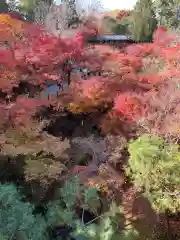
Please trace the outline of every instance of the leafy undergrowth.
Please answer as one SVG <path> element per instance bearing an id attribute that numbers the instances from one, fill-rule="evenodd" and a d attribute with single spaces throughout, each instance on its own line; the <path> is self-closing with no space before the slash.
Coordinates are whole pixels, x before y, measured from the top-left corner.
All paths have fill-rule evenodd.
<path id="1" fill-rule="evenodd" d="M 157 226 L 160 221 L 161 215 L 166 216 L 168 211 L 175 213 L 180 212 L 179 194 L 180 190 L 179 173 L 180 166 L 179 149 L 180 120 L 179 116 L 180 92 L 179 68 L 180 44 L 176 37 L 169 34 L 163 27 L 159 27 L 154 34 L 154 39 L 152 43 L 136 44 L 129 46 L 121 51 L 108 46 L 87 46 L 85 40 L 88 35 L 94 34 L 94 30 L 86 28 L 73 38 L 63 39 L 51 35 L 39 26 L 15 19 L 6 14 L 0 14 L 0 109 L 1 113 L 0 124 L 1 172 L 0 176 L 2 196 L 5 200 L 3 203 L 9 212 L 13 211 L 18 216 L 22 214 L 20 206 L 24 206 L 27 210 L 31 227 L 37 224 L 32 208 L 22 202 L 18 196 L 17 207 L 11 208 L 13 200 L 17 194 L 15 189 L 3 183 L 15 183 L 24 195 L 23 201 L 29 201 L 37 207 L 53 203 L 54 212 L 49 212 L 48 222 L 51 218 L 52 223 L 45 225 L 48 229 L 57 226 L 61 220 L 75 230 L 74 234 L 89 239 L 104 239 L 106 235 L 108 240 L 121 239 L 135 240 L 138 236 L 130 234 L 139 231 L 140 239 L 149 239 Z M 83 196 L 77 191 L 95 186 L 98 193 L 94 200 L 101 200 L 105 206 L 101 213 L 95 214 L 99 222 L 95 225 L 90 222 L 87 228 L 83 225 L 83 215 L 87 205 L 77 197 Z M 75 202 L 72 207 L 66 205 L 69 199 L 65 192 L 66 199 L 62 203 L 59 199 L 59 189 L 75 175 L 78 175 L 79 182 L 78 189 L 74 194 Z M 66 79 L 69 83 L 69 87 L 58 94 L 46 99 L 40 93 L 51 83 L 61 84 Z M 117 205 L 124 205 L 124 218 L 132 231 L 126 228 L 122 230 L 120 220 L 114 219 L 117 208 L 113 209 L 113 218 L 109 214 L 109 205 L 116 201 Z M 74 68 L 87 68 L 95 74 L 84 80 L 78 75 L 69 82 L 68 73 Z M 14 230 L 15 223 L 11 223 L 13 238 L 17 238 L 17 234 L 27 234 L 24 239 L 31 239 L 31 233 L 25 225 L 19 223 L 18 228 Z M 5 228 L 1 225 L 0 232 L 3 239 L 9 239 L 9 232 L 5 233 Z M 44 239 L 44 217 L 42 223 L 42 235 L 39 239 Z M 74 212 L 78 207 L 82 212 L 79 217 Z M 84 198 L 95 190 L 90 190 L 84 194 Z M 8 215 L 4 210 L 3 216 L 8 222 Z M 11 200 L 8 196 L 7 191 L 12 191 Z M 72 225 L 72 220 L 75 220 L 76 226 Z M 163 235 L 168 232 L 163 229 Z M 72 193 L 76 189 L 71 187 Z M 8 197 L 9 204 L 5 204 Z M 168 235 L 163 239 L 168 239 Z"/>

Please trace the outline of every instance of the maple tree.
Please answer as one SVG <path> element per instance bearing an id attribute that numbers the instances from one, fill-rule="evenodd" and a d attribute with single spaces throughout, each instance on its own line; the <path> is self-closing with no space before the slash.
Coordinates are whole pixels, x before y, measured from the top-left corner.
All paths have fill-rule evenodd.
<path id="1" fill-rule="evenodd" d="M 178 106 L 180 102 L 179 91 L 179 41 L 176 37 L 169 34 L 164 27 L 160 26 L 154 34 L 153 43 L 134 44 L 121 50 L 105 45 L 88 45 L 85 41 L 89 36 L 97 34 L 95 26 L 89 22 L 74 38 L 62 38 L 51 35 L 40 26 L 16 19 L 9 15 L 0 14 L 0 109 L 1 113 L 0 126 L 0 135 L 1 153 L 9 155 L 26 155 L 24 162 L 13 159 L 12 163 L 20 161 L 25 183 L 29 183 L 33 190 L 37 187 L 36 192 L 37 198 L 46 193 L 39 194 L 40 183 L 46 190 L 57 181 L 61 181 L 60 177 L 64 172 L 72 175 L 71 169 L 72 165 L 87 172 L 92 173 L 95 168 L 97 173 L 99 166 L 106 165 L 106 169 L 110 168 L 105 160 L 122 164 L 127 146 L 126 144 L 129 139 L 145 132 L 161 135 L 168 141 L 167 136 L 179 141 L 179 110 Z M 97 161 L 92 164 L 93 171 L 89 166 L 77 166 L 77 161 L 72 156 L 64 153 L 70 150 L 74 141 L 74 134 L 68 134 L 69 138 L 65 145 L 57 138 L 50 139 L 50 134 L 42 135 L 49 128 L 44 128 L 39 131 L 39 125 L 44 125 L 44 119 L 37 118 L 37 112 L 43 108 L 50 109 L 48 127 L 57 120 L 61 125 L 62 119 L 58 116 L 66 115 L 64 128 L 68 125 L 73 128 L 73 133 L 78 129 L 68 120 L 78 118 L 81 126 L 90 125 L 87 119 L 91 119 L 94 125 L 100 129 L 104 140 L 109 134 L 118 135 L 116 140 L 112 144 L 117 153 L 117 157 L 111 152 L 109 160 L 109 153 L 104 154 L 94 139 L 91 149 L 94 155 L 98 155 Z M 60 95 L 49 99 L 44 98 L 39 94 L 50 84 L 62 84 L 64 78 L 74 68 L 83 68 L 88 69 L 90 73 L 85 81 L 78 73 L 69 83 L 69 87 L 62 91 Z M 79 141 L 81 146 L 88 141 L 88 146 L 85 151 L 89 151 L 90 138 Z M 90 177 L 91 183 L 100 181 Z M 119 140 L 123 136 L 123 142 Z M 63 149 L 59 150 L 59 144 Z M 47 156 L 44 152 L 51 154 Z M 61 132 L 58 127 L 57 131 Z"/>
<path id="2" fill-rule="evenodd" d="M 67 144 L 62 144 L 65 142 L 59 142 L 48 136 L 43 135 L 42 130 L 44 126 L 44 122 L 37 116 L 42 109 L 49 109 L 53 103 L 40 93 L 51 84 L 61 84 L 67 73 L 72 67 L 72 62 L 81 63 L 81 59 L 88 58 L 83 54 L 84 40 L 88 35 L 94 33 L 94 30 L 88 29 L 88 26 L 84 28 L 84 31 L 80 32 L 73 38 L 67 38 L 65 39 L 51 35 L 40 26 L 24 21 L 24 22 L 7 14 L 1 14 L 0 17 L 0 100 L 0 108 L 2 116 L 0 120 L 0 126 L 1 152 L 6 156 L 12 157 L 22 155 L 28 157 L 23 167 L 26 182 L 30 182 L 31 186 L 34 190 L 32 194 L 32 198 L 37 200 L 43 196 L 46 191 L 51 187 L 47 179 L 52 177 L 52 183 L 59 178 L 59 175 L 66 169 L 64 164 L 61 164 L 54 160 L 55 157 L 63 161 L 62 156 L 67 160 L 69 159 L 65 153 Z M 57 144 L 56 151 L 51 152 L 48 146 L 52 144 L 54 148 L 55 141 Z M 39 183 L 43 183 L 43 190 L 40 195 Z M 52 166 L 47 170 L 46 162 Z M 39 152 L 45 154 L 42 156 L 38 154 Z M 15 165 L 17 164 L 15 159 Z"/>
<path id="3" fill-rule="evenodd" d="M 107 110 L 107 116 L 114 116 L 113 112 L 125 121 L 133 120 L 135 123 L 139 118 L 147 116 L 150 103 L 147 102 L 147 92 L 164 83 L 173 74 L 174 77 L 178 75 L 177 67 L 178 51 L 179 43 L 174 43 L 174 38 L 168 34 L 164 28 L 160 26 L 154 35 L 154 39 L 153 43 L 138 44 L 127 47 L 124 52 L 117 51 L 110 47 L 104 46 L 85 46 L 84 39 L 93 34 L 97 34 L 94 26 L 89 23 L 83 30 L 76 35 L 74 39 L 64 39 L 50 35 L 46 32 L 40 26 L 27 23 L 13 18 L 8 15 L 1 14 L 1 49 L 0 53 L 1 57 L 1 90 L 2 94 L 1 103 L 1 110 L 6 113 L 1 121 L 5 124 L 12 122 L 17 125 L 30 124 L 27 120 L 31 118 L 41 106 L 47 106 L 52 104 L 57 110 L 61 109 L 62 105 L 74 113 L 90 113 L 101 110 Z M 85 81 L 73 81 L 70 85 L 65 98 L 57 98 L 54 102 L 41 99 L 31 99 L 24 96 L 24 89 L 21 89 L 22 83 L 26 86 L 26 93 L 33 89 L 32 94 L 33 97 L 47 87 L 48 80 L 49 81 L 61 84 L 64 77 L 67 71 L 71 70 L 72 64 L 66 64 L 69 60 L 73 60 L 74 67 L 88 68 L 92 72 L 100 72 L 101 76 L 92 76 Z M 159 68 L 150 73 L 145 69 L 153 67 L 155 61 L 159 61 Z M 170 48 L 169 43 L 173 43 Z"/>
<path id="4" fill-rule="evenodd" d="M 53 104 L 56 109 L 62 108 L 62 104 L 74 113 L 89 113 L 103 109 L 108 109 L 108 115 L 114 112 L 120 117 L 127 120 L 138 119 L 147 115 L 150 103 L 147 102 L 147 92 L 165 83 L 171 76 L 176 77 L 179 73 L 177 69 L 179 46 L 179 42 L 174 42 L 174 38 L 167 33 L 166 29 L 160 26 L 154 35 L 154 39 L 153 43 L 136 44 L 126 48 L 124 52 L 118 51 L 110 47 L 101 45 L 97 46 L 87 46 L 84 41 L 89 35 L 97 34 L 95 27 L 90 23 L 72 39 L 64 39 L 57 37 L 51 35 L 40 26 L 21 21 L 6 14 L 0 14 L 1 46 L 0 52 L 1 74 L 1 110 L 6 113 L 1 121 L 5 123 L 13 121 L 17 124 L 27 124 L 27 120 L 31 118 L 41 106 L 46 106 Z M 65 98 L 57 98 L 54 102 L 41 99 L 31 99 L 24 96 L 28 94 L 34 97 L 47 87 L 49 81 L 61 84 L 67 73 L 73 67 L 69 60 L 73 63 L 74 67 L 86 68 L 95 73 L 99 72 L 101 76 L 92 76 L 85 81 L 73 81 L 70 85 Z M 153 69 L 154 72 L 148 72 L 147 69 Z M 140 109 L 138 107 L 138 100 L 141 104 Z M 126 11 L 122 11 L 122 15 L 126 15 Z M 154 69 L 155 62 L 159 63 Z"/>
<path id="5" fill-rule="evenodd" d="M 33 86 L 37 86 L 37 93 L 39 92 L 48 86 L 48 81 L 53 81 L 57 83 L 61 83 L 64 75 L 65 67 L 65 62 L 71 59 L 77 59 L 81 54 L 83 43 L 83 37 L 79 36 L 73 39 L 67 39 L 65 40 L 51 35 L 39 26 L 31 24 L 15 19 L 10 16 L 5 14 L 0 14 L 0 27 L 1 35 L 0 40 L 1 44 L 0 51 L 1 61 L 0 59 L 1 69 L 1 83 L 0 88 L 3 98 L 1 98 L 1 108 L 4 108 L 10 112 L 14 112 L 21 107 L 21 109 L 17 112 L 21 112 L 21 118 L 24 112 L 24 114 L 28 115 L 28 109 L 32 116 L 36 106 L 45 105 L 47 106 L 47 101 L 43 102 L 42 100 L 28 99 L 27 100 L 22 89 L 21 88 L 22 83 L 31 89 Z M 19 95 L 15 94 L 18 90 L 21 96 L 20 103 L 18 99 Z M 7 98 L 10 104 L 7 106 Z M 15 122 L 18 119 L 12 118 Z M 33 108 L 33 113 L 29 110 Z M 35 97 L 36 92 L 34 92 Z M 26 108 L 27 105 L 29 109 Z"/>
<path id="6" fill-rule="evenodd" d="M 160 26 L 154 34 L 154 39 L 152 43 L 135 44 L 127 47 L 123 53 L 108 46 L 98 45 L 84 50 L 81 66 L 87 67 L 91 70 L 100 71 L 101 76 L 92 76 L 85 81 L 76 81 L 71 84 L 69 88 L 69 95 L 68 102 L 66 102 L 68 109 L 74 113 L 74 114 L 98 112 L 104 109 L 107 115 L 102 114 L 103 129 L 108 127 L 104 125 L 107 119 L 111 118 L 117 119 L 114 123 L 118 121 L 128 123 L 132 120 L 132 124 L 141 122 L 142 119 L 146 119 L 154 114 L 156 110 L 154 106 L 152 109 L 152 98 L 158 101 L 159 97 L 162 93 L 168 89 L 175 87 L 178 81 L 171 81 L 168 79 L 178 77 L 178 69 L 177 71 L 178 60 L 179 44 L 175 37 L 169 34 L 164 27 Z M 57 107 L 57 102 L 62 101 L 62 96 L 60 101 L 58 98 L 55 104 Z M 113 123 L 111 123 L 111 128 L 112 130 Z M 79 93 L 74 95 L 73 92 Z"/>
<path id="7" fill-rule="evenodd" d="M 130 16 L 131 12 L 130 10 L 120 10 L 116 18 L 119 22 L 122 18 Z"/>

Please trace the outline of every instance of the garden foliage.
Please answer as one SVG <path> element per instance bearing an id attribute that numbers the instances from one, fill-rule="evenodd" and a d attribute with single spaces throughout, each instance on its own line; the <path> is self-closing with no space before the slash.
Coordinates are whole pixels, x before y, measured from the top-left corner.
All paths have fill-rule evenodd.
<path id="1" fill-rule="evenodd" d="M 133 36 L 135 40 L 143 42 L 143 41 L 147 42 L 152 40 L 152 35 L 157 26 L 157 22 L 154 10 L 153 4 L 151 0 L 138 0 L 136 4 L 132 14 L 130 28 L 132 35 Z"/>
<path id="2" fill-rule="evenodd" d="M 122 240 L 129 239 L 135 240 L 138 239 L 138 235 L 135 230 L 123 230 L 119 233 L 117 226 L 120 220 L 123 221 L 123 212 L 121 208 L 116 206 L 116 204 L 112 204 L 109 211 L 102 216 L 98 216 L 94 219 L 85 224 L 83 221 L 83 215 L 81 220 L 76 213 L 76 211 L 79 195 L 80 193 L 84 203 L 80 202 L 80 206 L 85 210 L 94 211 L 98 206 L 100 200 L 96 188 L 85 188 L 79 185 L 78 178 L 75 177 L 72 183 L 66 183 L 60 191 L 60 199 L 52 202 L 47 205 L 47 212 L 45 216 L 39 214 L 35 214 L 33 205 L 24 201 L 20 193 L 13 184 L 1 184 L 0 189 L 1 214 L 0 235 L 3 240 L 8 240 L 11 238 L 28 240 L 29 239 L 36 239 L 40 240 L 44 239 L 48 240 L 52 239 L 51 235 L 51 231 L 54 227 L 69 226 L 72 230 L 68 240 L 72 234 L 77 239 L 81 238 L 86 239 L 103 239 L 104 237 L 107 239 L 118 239 L 120 236 Z M 95 224 L 96 219 L 100 219 L 100 225 Z"/>
<path id="3" fill-rule="evenodd" d="M 166 143 L 161 137 L 150 135 L 143 135 L 134 141 L 129 144 L 129 150 L 130 156 L 127 171 L 128 176 L 132 178 L 133 182 L 138 189 L 148 198 L 152 205 L 156 210 L 160 212 L 164 212 L 168 210 L 174 212 L 180 211 L 180 197 L 179 199 L 180 185 L 179 172 L 180 160 L 179 145 L 171 143 Z"/>
<path id="4" fill-rule="evenodd" d="M 33 215 L 33 206 L 29 203 L 23 202 L 21 194 L 17 190 L 15 185 L 9 184 L 0 184 L 0 214 L 1 218 L 0 225 L 0 235 L 1 239 L 6 240 L 13 239 L 40 240 L 49 240 L 47 232 L 47 225 L 45 221 L 41 215 Z"/>
<path id="5" fill-rule="evenodd" d="M 127 10 L 120 10 L 115 18 L 106 16 L 103 20 L 103 24 L 105 25 L 105 31 L 109 30 L 110 33 L 117 35 L 130 35 L 129 27 L 130 21 L 130 19 L 131 11 Z"/>
<path id="6" fill-rule="evenodd" d="M 120 142 L 114 142 L 110 148 L 115 149 L 118 156 L 102 154 L 97 151 L 98 156 L 94 162 L 96 171 L 101 163 L 106 164 L 107 160 L 115 165 L 123 171 L 124 159 L 128 157 L 126 144 L 129 139 L 148 132 L 151 136 L 143 135 L 129 145 L 130 158 L 128 164 L 128 174 L 131 178 L 136 188 L 141 190 L 157 211 L 179 211 L 179 171 L 179 152 L 178 145 L 180 129 L 179 110 L 180 99 L 179 90 L 179 60 L 180 44 L 177 37 L 169 34 L 163 26 L 159 26 L 153 35 L 153 41 L 148 43 L 134 44 L 120 50 L 110 46 L 100 45 L 88 46 L 85 41 L 87 37 L 97 33 L 94 29 L 86 27 L 75 36 L 70 38 L 53 37 L 40 26 L 18 20 L 7 14 L 0 14 L 0 109 L 1 113 L 0 124 L 0 142 L 1 152 L 7 160 L 1 164 L 8 169 L 10 165 L 14 171 L 20 168 L 21 179 L 33 189 L 33 185 L 44 186 L 51 185 L 53 193 L 55 183 L 59 186 L 67 172 L 73 175 L 72 169 L 77 163 L 72 155 L 67 155 L 74 141 L 73 137 L 88 135 L 83 127 L 88 125 L 89 130 L 91 123 L 101 137 L 105 138 L 109 135 L 117 135 L 117 141 L 124 140 Z M 84 227 L 77 217 L 76 210 L 77 206 L 96 211 L 99 200 L 96 189 L 81 188 L 81 184 L 76 179 L 72 186 L 65 185 L 66 191 L 61 190 L 60 194 L 65 200 L 50 201 L 48 213 L 48 219 L 53 221 L 49 225 L 58 225 L 60 221 L 64 224 L 71 225 L 74 219 L 77 224 L 75 235 L 81 234 L 86 235 L 87 239 L 103 239 L 105 231 L 107 239 L 121 239 L 119 235 L 119 228 L 114 231 L 114 220 L 107 213 L 107 218 L 103 217 L 98 226 L 93 224 Z M 11 212 L 16 215 L 20 215 L 25 219 L 26 212 L 22 212 L 20 198 L 15 189 L 10 186 L 2 185 L 2 198 L 5 190 L 7 200 L 3 204 L 2 213 L 8 223 L 7 214 L 13 216 Z M 68 82 L 70 86 L 59 94 L 47 99 L 41 93 L 50 84 L 62 84 L 73 68 L 87 68 L 92 74 L 85 80 L 78 74 Z M 147 22 L 138 20 L 134 25 L 143 24 L 136 39 L 145 41 L 150 39 L 156 24 L 153 19 L 148 18 L 152 12 L 149 0 L 145 6 L 147 11 L 143 12 L 143 18 L 147 18 Z M 49 135 L 43 135 L 47 128 L 57 122 L 61 125 L 64 115 L 66 123 L 65 127 L 58 127 L 53 131 L 60 136 L 63 129 L 71 126 L 73 134 L 69 133 L 69 139 L 65 144 L 59 139 L 51 139 Z M 32 208 L 25 204 L 30 220 L 22 222 L 22 228 L 27 235 L 36 234 L 36 229 L 32 233 L 26 224 L 37 227 L 39 223 L 32 213 Z M 9 234 L 17 234 L 14 222 L 13 229 L 9 229 L 7 223 L 2 229 L 2 236 L 9 238 Z M 79 133 L 74 125 L 68 122 L 72 119 L 80 119 L 79 129 L 84 129 Z M 140 0 L 136 6 L 132 18 L 139 17 L 138 8 L 143 10 Z M 37 234 L 44 234 L 44 222 L 42 222 L 42 229 Z M 14 194 L 12 196 L 7 194 L 8 190 Z M 87 169 L 91 166 L 79 166 Z M 17 202 L 12 201 L 17 196 Z M 102 232 L 98 228 L 102 225 Z M 19 157 L 16 161 L 14 155 Z M 17 216 L 12 221 L 17 221 Z M 10 206 L 6 204 L 10 200 Z M 21 229 L 21 221 L 18 225 Z M 81 193 L 75 194 L 82 189 Z M 21 155 L 23 161 L 19 160 Z M 61 150 L 58 149 L 61 144 Z"/>
<path id="7" fill-rule="evenodd" d="M 80 36 L 72 40 L 65 40 L 52 36 L 46 32 L 39 26 L 27 23 L 10 17 L 9 15 L 1 14 L 0 19 L 0 24 L 1 34 L 0 38 L 1 46 L 0 51 L 1 61 L 0 59 L 1 67 L 1 87 L 0 85 L 1 93 L 1 109 L 5 112 L 9 112 L 8 114 L 4 114 L 4 125 L 8 120 L 11 125 L 15 124 L 23 125 L 28 118 L 29 117 L 34 115 L 36 111 L 36 107 L 44 106 L 48 106 L 48 102 L 34 97 L 47 87 L 50 81 L 61 83 L 65 71 L 65 62 L 73 58 L 79 57 L 81 53 L 83 41 Z M 11 103 L 7 109 L 7 100 Z M 24 116 L 27 119 L 23 119 Z"/>
<path id="8" fill-rule="evenodd" d="M 102 215 L 94 215 L 98 216 L 88 222 L 85 223 L 83 218 L 84 212 L 82 214 L 81 218 L 78 218 L 76 208 L 77 210 L 77 203 L 79 200 L 80 207 L 87 211 L 88 210 L 94 212 L 96 212 L 100 205 L 100 199 L 96 188 L 86 187 L 79 184 L 78 178 L 76 176 L 72 182 L 65 183 L 62 189 L 60 189 L 60 200 L 55 202 L 51 202 L 48 206 L 48 210 L 47 215 L 48 223 L 51 227 L 54 226 L 62 226 L 67 225 L 73 229 L 71 235 L 77 239 L 81 239 L 94 240 L 98 239 L 100 240 L 104 239 L 111 240 L 111 239 L 134 240 L 139 239 L 138 233 L 132 228 L 128 229 L 124 228 L 120 229 L 120 227 L 123 223 L 124 219 L 124 213 L 122 207 L 118 206 L 114 203 L 111 203 L 109 210 Z"/>
<path id="9" fill-rule="evenodd" d="M 158 22 L 162 25 L 163 25 L 170 28 L 173 27 L 177 27 L 179 24 L 178 13 L 178 9 L 179 1 L 177 0 L 157 0 L 155 1 L 154 2 L 155 8 L 157 15 Z"/>

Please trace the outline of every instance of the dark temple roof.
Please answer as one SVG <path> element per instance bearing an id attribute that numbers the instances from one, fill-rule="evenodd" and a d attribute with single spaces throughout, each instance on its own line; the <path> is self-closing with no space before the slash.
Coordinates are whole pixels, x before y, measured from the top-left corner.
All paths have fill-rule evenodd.
<path id="1" fill-rule="evenodd" d="M 135 42 L 131 37 L 124 35 L 98 35 L 100 36 L 93 37 L 88 39 L 88 42 L 133 42 L 131 43 Z"/>

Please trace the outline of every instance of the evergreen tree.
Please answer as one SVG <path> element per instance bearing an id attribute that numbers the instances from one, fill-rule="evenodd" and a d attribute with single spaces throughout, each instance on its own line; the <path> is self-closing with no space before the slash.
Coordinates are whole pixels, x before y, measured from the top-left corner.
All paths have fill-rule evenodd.
<path id="1" fill-rule="evenodd" d="M 151 41 L 153 33 L 157 26 L 157 22 L 153 8 L 153 4 L 151 0 L 138 0 L 132 13 L 130 26 L 130 30 L 132 34 L 132 35 L 136 41 Z"/>
<path id="2" fill-rule="evenodd" d="M 52 0 L 20 0 L 20 6 L 22 10 L 26 16 L 28 20 L 33 21 L 34 21 L 35 15 L 35 10 L 37 6 L 40 2 L 44 2 L 48 4 L 50 7 L 51 3 L 52 5 L 54 1 Z"/>
<path id="3" fill-rule="evenodd" d="M 129 164 L 126 170 L 128 175 L 132 178 L 133 182 L 138 190 L 142 191 L 147 198 L 148 198 L 154 209 L 160 212 L 165 212 L 168 210 L 172 212 L 176 212 L 180 211 L 180 157 L 179 146 L 175 144 L 171 143 L 166 143 L 161 137 L 148 135 L 143 135 L 134 141 L 129 144 L 129 154 L 130 152 Z"/>
<path id="4" fill-rule="evenodd" d="M 139 240 L 139 235 L 137 231 L 133 227 L 129 225 L 120 231 L 119 226 L 123 223 L 124 219 L 124 212 L 122 207 L 116 205 L 116 203 L 112 202 L 108 211 L 85 224 L 83 220 L 83 214 L 80 219 L 76 214 L 75 208 L 77 207 L 77 196 L 78 198 L 81 194 L 83 198 L 83 203 L 81 206 L 84 210 L 88 210 L 90 211 L 98 207 L 99 199 L 98 194 L 96 188 L 87 187 L 80 185 L 79 181 L 77 177 L 75 177 L 73 182 L 69 183 L 65 183 L 62 189 L 60 189 L 60 200 L 55 201 L 48 204 L 48 211 L 46 217 L 50 227 L 63 226 L 67 226 L 71 229 L 70 231 L 68 240 L 72 239 L 83 240 Z M 96 224 L 95 220 L 100 220 Z M 72 236 L 73 238 L 69 237 Z"/>
<path id="5" fill-rule="evenodd" d="M 74 182 L 65 184 L 64 186 L 60 191 L 60 200 L 54 201 L 47 205 L 48 209 L 46 216 L 47 223 L 42 215 L 33 214 L 34 209 L 32 204 L 23 201 L 22 197 L 13 184 L 0 184 L 0 239 L 5 240 L 15 239 L 18 240 L 50 240 L 52 237 L 49 230 L 54 228 L 63 230 L 58 239 L 105 240 L 138 240 L 139 236 L 132 226 L 132 228 L 125 228 L 119 231 L 119 225 L 124 219 L 124 215 L 123 208 L 118 206 L 112 202 L 109 211 L 104 213 L 103 216 L 98 216 L 99 220 L 98 224 L 95 223 L 95 219 L 87 223 L 83 223 L 83 218 L 78 217 L 75 210 L 77 203 L 77 198 L 82 190 L 84 202 L 82 206 L 85 209 L 91 209 L 98 206 L 99 199 L 96 188 L 86 188 L 80 184 L 78 178 L 75 177 Z M 65 227 L 67 230 L 63 239 L 62 233 L 64 234 Z"/>
<path id="6" fill-rule="evenodd" d="M 0 184 L 0 239 L 5 240 L 15 239 L 18 240 L 49 240 L 47 233 L 46 223 L 41 215 L 36 215 L 38 216 L 33 215 L 33 206 L 29 203 L 23 202 L 19 193 L 14 185 L 10 184 Z"/>

